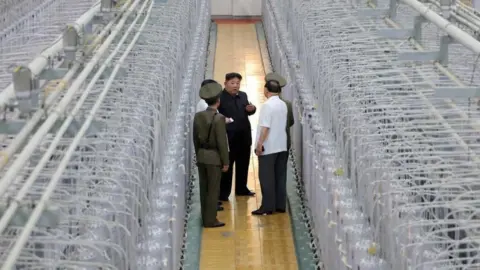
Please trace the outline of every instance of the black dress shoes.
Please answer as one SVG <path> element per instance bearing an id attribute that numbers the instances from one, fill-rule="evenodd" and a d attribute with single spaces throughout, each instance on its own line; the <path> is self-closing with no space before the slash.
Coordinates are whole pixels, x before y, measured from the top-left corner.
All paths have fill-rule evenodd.
<path id="1" fill-rule="evenodd" d="M 237 196 L 248 196 L 252 197 L 255 196 L 255 192 L 252 192 L 248 190 L 247 191 L 241 192 L 236 193 Z"/>
<path id="2" fill-rule="evenodd" d="M 224 209 L 224 207 L 220 205 L 217 205 L 217 211 L 223 211 Z"/>
<path id="3" fill-rule="evenodd" d="M 261 209 L 259 209 L 254 211 L 253 210 L 252 215 L 270 215 L 274 213 L 271 211 L 265 211 Z"/>
<path id="4" fill-rule="evenodd" d="M 216 222 L 213 224 L 212 225 L 204 226 L 206 228 L 216 228 L 225 226 L 225 223 L 217 221 L 218 222 Z"/>
<path id="5" fill-rule="evenodd" d="M 280 213 L 284 213 L 287 211 L 284 209 L 276 209 L 276 212 Z"/>

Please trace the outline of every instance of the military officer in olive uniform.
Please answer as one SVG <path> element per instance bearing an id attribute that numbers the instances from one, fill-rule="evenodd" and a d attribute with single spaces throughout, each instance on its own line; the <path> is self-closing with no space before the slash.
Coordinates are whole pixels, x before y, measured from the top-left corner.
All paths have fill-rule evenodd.
<path id="1" fill-rule="evenodd" d="M 281 97 L 281 95 L 280 94 L 280 99 L 286 103 L 287 107 L 287 123 L 286 127 L 287 137 L 287 150 L 290 150 L 291 146 L 291 142 L 290 129 L 294 124 L 294 119 L 293 114 L 292 103 L 289 101 Z M 272 72 L 274 73 L 270 73 L 265 76 L 265 80 L 266 82 L 271 81 L 276 81 L 278 82 L 280 87 L 283 88 L 287 83 L 286 79 L 277 73 Z"/>
<path id="2" fill-rule="evenodd" d="M 220 104 L 220 95 L 223 89 L 221 85 L 217 83 L 210 83 L 201 87 L 200 92 L 200 97 L 207 103 L 208 107 L 205 111 L 197 112 L 195 115 L 193 125 L 193 139 L 197 160 L 197 164 L 200 181 L 200 193 L 202 220 L 204 227 L 223 227 L 225 224 L 217 220 L 217 206 L 220 189 L 220 184 L 222 173 L 227 171 L 229 166 L 229 159 L 228 144 L 226 134 L 226 128 L 225 117 L 218 113 L 217 109 Z"/>

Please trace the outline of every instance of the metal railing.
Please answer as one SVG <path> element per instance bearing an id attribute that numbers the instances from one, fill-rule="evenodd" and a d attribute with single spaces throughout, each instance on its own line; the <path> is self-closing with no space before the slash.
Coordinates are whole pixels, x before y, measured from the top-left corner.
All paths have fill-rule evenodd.
<path id="1" fill-rule="evenodd" d="M 302 195 L 307 199 L 322 264 L 328 269 L 475 269 L 480 263 L 478 249 L 478 205 L 476 201 L 479 171 L 479 143 L 476 138 L 479 117 L 477 103 L 478 91 L 476 57 L 479 48 L 477 40 L 441 15 L 441 10 L 433 10 L 416 1 L 288 1 L 264 0 L 263 15 L 273 67 L 289 79 L 290 85 L 284 95 L 292 100 L 300 123 L 293 130 L 294 151 L 306 192 Z M 466 62 L 472 63 L 467 72 Z M 476 78 L 467 81 L 465 77 Z"/>
<path id="2" fill-rule="evenodd" d="M 13 74 L 13 102 L 5 102 L 6 116 L 0 128 L 5 145 L 0 183 L 0 232 L 0 269 L 24 268 L 32 269 L 80 268 L 85 269 L 174 269 L 179 268 L 184 239 L 185 193 L 191 167 L 190 133 L 189 126 L 197 91 L 192 91 L 203 79 L 209 23 L 209 1 L 199 0 L 164 1 L 140 0 L 126 0 L 109 9 L 95 5 L 96 13 L 92 17 L 95 36 L 88 42 L 83 42 L 87 31 L 84 26 L 65 29 L 61 44 L 54 44 L 51 56 L 59 55 L 58 65 L 53 65 L 48 61 L 42 66 L 38 60 L 31 66 L 24 65 Z M 40 74 L 32 73 L 33 66 Z"/>

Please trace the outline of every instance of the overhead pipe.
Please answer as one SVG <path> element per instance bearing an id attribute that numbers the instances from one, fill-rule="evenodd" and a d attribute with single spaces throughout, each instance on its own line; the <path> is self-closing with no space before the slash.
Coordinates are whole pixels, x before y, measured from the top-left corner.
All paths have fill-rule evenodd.
<path id="1" fill-rule="evenodd" d="M 45 116 L 45 111 L 49 109 L 51 105 L 55 103 L 60 94 L 81 68 L 83 64 L 79 62 L 76 62 L 65 75 L 60 82 L 49 94 L 45 102 L 44 108 L 36 111 L 10 143 L 3 151 L 0 151 L 0 170 L 8 163 L 10 157 L 17 152 L 20 147 L 31 134 L 31 133 L 40 121 Z M 85 53 L 90 54 L 104 38 L 105 36 L 109 35 L 113 26 L 122 16 L 118 15 L 116 19 L 109 22 L 95 39 L 92 44 Z M 122 7 L 119 12 L 120 15 L 124 13 L 132 1 L 128 0 Z M 31 62 L 38 68 L 43 62 L 35 61 Z M 46 61 L 47 58 L 40 56 L 39 58 Z M 58 44 L 62 45 L 63 44 L 62 40 L 57 43 L 54 46 Z M 13 86 L 11 84 L 11 90 L 14 94 Z M 1 97 L 0 99 L 0 109 L 2 105 Z M 10 91 L 8 87 L 5 91 Z M 53 48 L 50 52 L 54 52 Z M 0 95 L 4 93 L 3 91 Z"/>
<path id="2" fill-rule="evenodd" d="M 468 12 L 468 10 L 462 8 L 456 7 L 454 7 L 455 13 L 457 14 L 463 19 L 475 25 L 477 27 L 471 27 L 473 31 L 477 31 L 480 26 L 480 18 L 477 16 Z"/>
<path id="3" fill-rule="evenodd" d="M 462 10 L 463 10 L 471 15 L 471 16 L 475 17 L 479 17 L 480 15 L 480 13 L 475 9 L 470 6 L 467 5 L 460 1 L 455 1 L 456 5 L 462 8 Z"/>
<path id="4" fill-rule="evenodd" d="M 480 42 L 474 38 L 469 34 L 459 28 L 425 5 L 416 0 L 399 0 L 412 8 L 419 13 L 419 14 L 445 32 L 452 38 L 463 45 L 476 54 L 480 54 Z"/>
<path id="5" fill-rule="evenodd" d="M 116 37 L 121 31 L 128 18 L 134 11 L 138 4 L 141 0 L 135 0 L 115 27 L 111 33 L 92 58 L 85 66 L 81 73 L 76 78 L 71 85 L 58 105 L 49 112 L 48 117 L 39 128 L 36 133 L 32 136 L 25 147 L 6 172 L 0 181 L 0 197 L 6 192 L 6 190 L 13 180 L 23 168 L 26 163 L 29 159 L 34 151 L 57 121 L 64 113 L 67 107 L 73 100 L 77 92 L 82 86 L 90 74 L 98 64 L 105 53 Z"/>
<path id="6" fill-rule="evenodd" d="M 478 163 L 480 163 L 480 159 L 468 146 L 465 142 L 450 126 L 443 118 L 438 112 L 434 106 L 430 104 L 433 109 L 436 116 L 446 128 L 446 129 L 451 131 L 453 136 L 466 152 L 473 154 L 473 159 Z M 415 0 L 400 0 L 403 1 L 409 1 L 418 3 L 426 9 L 420 14 L 427 19 L 429 18 L 424 16 L 427 14 L 432 14 L 437 16 L 437 20 L 446 22 L 445 26 L 454 26 L 449 28 L 451 32 L 455 28 L 462 33 L 466 35 L 480 45 L 480 43 L 462 30 L 457 27 L 453 25 L 447 20 L 442 17 L 426 6 L 422 4 Z M 445 67 L 438 61 L 434 61 L 434 65 L 445 75 L 459 86 L 461 87 L 465 87 L 465 84 L 461 81 Z M 461 117 L 465 119 L 469 118 L 467 114 L 456 106 L 456 105 L 452 100 L 448 99 L 447 101 L 449 105 L 459 113 Z M 401 29 L 401 26 L 388 17 L 384 19 L 386 24 L 396 29 Z M 424 48 L 412 37 L 407 40 L 416 48 L 416 49 L 420 51 L 424 51 Z M 480 130 L 480 125 L 476 122 L 472 123 L 472 127 L 476 130 Z M 446 28 L 442 28 L 441 26 L 436 24 L 436 26 L 446 31 Z M 376 6 L 372 4 L 369 5 L 373 8 L 376 8 Z M 418 12 L 422 12 L 420 11 L 411 6 L 413 8 Z M 477 47 L 480 49 L 480 46 Z M 460 42 L 459 40 L 456 41 Z"/>
<path id="7" fill-rule="evenodd" d="M 75 117 L 82 107 L 85 101 L 91 92 L 95 85 L 95 84 L 118 53 L 128 37 L 136 26 L 137 21 L 141 18 L 140 14 L 142 13 L 149 1 L 145 1 L 138 14 L 117 44 L 115 49 L 102 64 L 102 66 L 97 70 L 95 75 L 90 81 L 86 89 L 82 93 L 80 98 L 71 112 L 62 124 L 48 148 L 17 194 L 15 194 L 15 198 L 1 217 L 0 220 L 0 233 L 2 233 L 7 226 L 26 195 L 51 157 L 51 156 L 56 149 L 66 131 L 73 121 Z"/>
<path id="8" fill-rule="evenodd" d="M 150 2 L 150 6 L 141 25 L 136 34 L 115 66 L 113 71 L 105 85 L 99 97 L 95 103 L 86 120 L 72 142 L 60 163 L 58 168 L 55 172 L 40 200 L 36 205 L 24 228 L 18 238 L 13 247 L 10 251 L 1 270 L 9 270 L 14 266 L 16 261 L 29 237 L 40 217 L 47 203 L 54 191 L 71 157 L 74 153 L 83 136 L 92 122 L 96 112 L 100 107 L 110 88 L 118 72 L 126 58 L 137 42 L 150 16 L 153 4 L 150 0 L 146 0 L 138 13 L 137 18 L 141 16 L 148 2 Z M 131 6 L 134 7 L 139 0 L 138 0 Z"/>
<path id="9" fill-rule="evenodd" d="M 466 143 L 451 126 L 444 118 L 441 114 L 435 107 L 427 98 L 425 95 L 420 92 L 419 96 L 427 105 L 433 114 L 440 122 L 446 130 L 448 130 L 466 152 L 473 154 L 473 159 L 478 163 L 480 163 L 480 159 L 469 147 Z M 443 73 L 460 86 L 465 86 L 459 79 L 447 69 L 443 66 L 437 61 L 433 63 Z M 387 25 L 396 29 L 401 29 L 401 26 L 391 19 L 387 17 L 384 20 Z M 417 50 L 422 51 L 424 50 L 422 46 L 411 36 L 408 40 Z M 462 110 L 458 109 L 456 105 L 451 101 L 447 103 L 454 109 L 456 109 L 459 114 L 466 119 L 468 119 L 468 116 Z M 404 73 L 400 73 L 407 81 L 412 82 Z M 370 3 L 369 6 L 372 8 L 377 8 L 374 4 Z M 429 80 L 429 84 L 434 87 L 434 85 Z M 423 78 L 422 72 L 419 71 L 419 73 Z M 436 13 L 441 19 L 444 18 Z M 361 29 L 363 28 L 359 25 L 358 25 Z M 430 11 L 432 10 L 428 8 Z"/>
<path id="10" fill-rule="evenodd" d="M 38 56 L 34 60 L 28 64 L 28 68 L 30 69 L 33 74 L 38 75 L 48 64 L 49 59 L 55 56 L 62 51 L 63 47 L 63 37 L 59 36 L 54 44 L 50 47 L 46 49 Z M 84 26 L 91 22 L 96 14 L 100 12 L 100 2 L 97 2 L 94 6 L 85 13 L 77 20 L 75 22 L 73 26 L 75 30 L 79 31 L 83 30 Z M 0 110 L 4 109 L 8 105 L 11 100 L 15 98 L 15 93 L 13 83 L 12 83 L 4 89 L 0 94 Z"/>
<path id="11" fill-rule="evenodd" d="M 458 11 L 454 11 L 456 12 L 452 12 L 452 17 L 460 23 L 471 29 L 472 31 L 476 33 L 480 33 L 480 26 L 477 26 L 476 23 L 475 23 L 461 15 L 460 14 Z"/>
<path id="12" fill-rule="evenodd" d="M 462 6 L 458 5 L 452 5 L 450 8 L 450 15 L 454 17 L 458 22 L 466 26 L 476 33 L 480 33 L 480 18 L 477 16 L 471 13 L 466 9 Z M 439 1 L 432 0 L 428 2 L 434 5 L 438 8 L 442 8 L 442 7 Z"/>

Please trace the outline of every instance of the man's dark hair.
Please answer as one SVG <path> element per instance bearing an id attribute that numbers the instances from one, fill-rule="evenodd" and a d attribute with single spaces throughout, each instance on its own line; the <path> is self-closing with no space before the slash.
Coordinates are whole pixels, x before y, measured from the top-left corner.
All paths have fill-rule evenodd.
<path id="1" fill-rule="evenodd" d="M 218 82 L 212 79 L 204 79 L 206 80 L 202 81 L 201 86 L 202 87 L 207 84 L 213 83 L 217 83 Z"/>
<path id="2" fill-rule="evenodd" d="M 281 88 L 279 82 L 275 80 L 269 80 L 271 81 L 267 81 L 265 85 L 265 89 L 266 87 L 268 91 L 272 93 L 279 93 L 281 92 Z"/>
<path id="3" fill-rule="evenodd" d="M 217 103 L 217 102 L 220 98 L 220 95 L 217 96 L 212 98 L 206 99 L 205 98 L 205 102 L 206 102 L 208 106 L 211 106 Z"/>
<path id="4" fill-rule="evenodd" d="M 225 80 L 228 81 L 229 81 L 236 78 L 240 80 L 240 81 L 242 80 L 242 76 L 238 73 L 234 72 L 230 73 L 227 73 L 225 76 Z"/>

